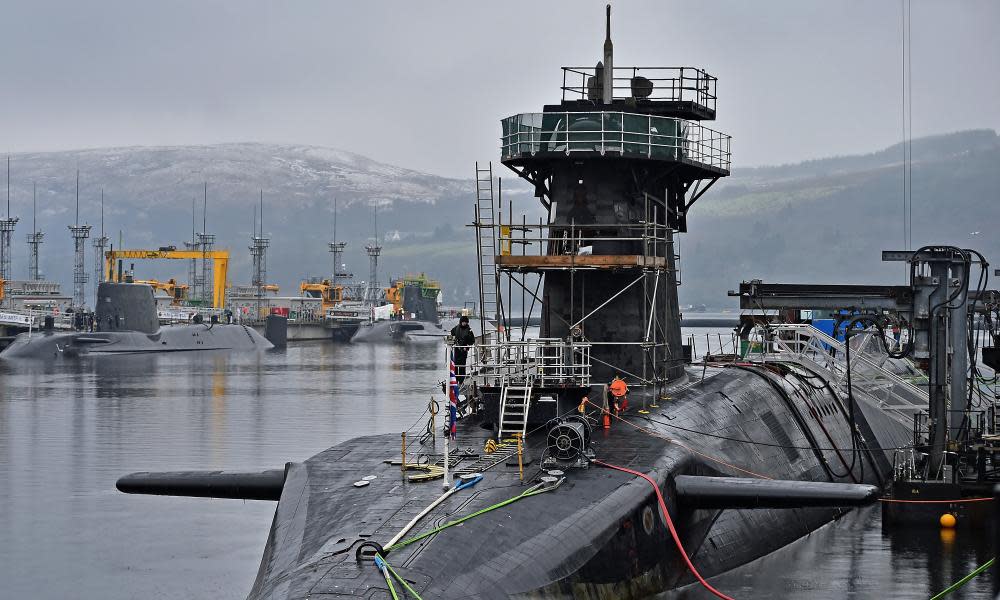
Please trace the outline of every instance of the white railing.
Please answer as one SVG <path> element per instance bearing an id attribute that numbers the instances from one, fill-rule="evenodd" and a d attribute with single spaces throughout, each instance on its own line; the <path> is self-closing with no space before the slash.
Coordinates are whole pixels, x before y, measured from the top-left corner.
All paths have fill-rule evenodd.
<path id="1" fill-rule="evenodd" d="M 612 96 L 614 100 L 634 99 L 665 102 L 690 102 L 715 112 L 717 99 L 716 90 L 718 80 L 703 69 L 692 67 L 632 67 L 613 67 L 612 86 Z M 563 67 L 562 100 L 598 99 L 603 91 L 596 67 Z"/>
<path id="2" fill-rule="evenodd" d="M 832 377 L 832 384 L 846 393 L 847 383 L 846 347 L 844 343 L 807 324 L 782 324 L 768 326 L 766 338 L 759 335 L 752 339 L 746 360 L 763 362 L 789 360 L 812 364 L 829 372 Z M 928 404 L 928 392 L 883 366 L 889 357 L 875 345 L 877 332 L 870 330 L 853 334 L 851 341 L 851 378 L 854 389 L 863 391 L 878 400 L 882 409 L 904 413 L 908 419 L 914 412 L 926 409 Z"/>
<path id="3" fill-rule="evenodd" d="M 8 308 L 0 309 L 0 324 L 5 325 L 10 325 L 34 328 L 39 328 L 43 322 L 45 317 L 49 316 L 53 317 L 54 327 L 58 329 L 71 329 L 73 324 L 73 313 L 63 313 L 52 310 L 36 309 Z"/>
<path id="4" fill-rule="evenodd" d="M 521 341 L 484 342 L 475 346 L 476 356 L 474 375 L 483 386 L 499 386 L 503 384 L 523 384 L 530 379 L 535 387 L 574 385 L 586 387 L 590 385 L 590 344 L 573 342 L 569 343 L 559 339 L 540 338 Z"/>
<path id="5" fill-rule="evenodd" d="M 592 112 L 566 112 L 522 113 L 502 120 L 502 158 L 506 160 L 541 153 L 561 153 L 567 155 L 574 153 L 613 153 L 623 156 L 689 162 L 728 172 L 730 165 L 730 136 L 703 126 L 699 122 L 676 118 L 621 112 L 596 111 Z"/>

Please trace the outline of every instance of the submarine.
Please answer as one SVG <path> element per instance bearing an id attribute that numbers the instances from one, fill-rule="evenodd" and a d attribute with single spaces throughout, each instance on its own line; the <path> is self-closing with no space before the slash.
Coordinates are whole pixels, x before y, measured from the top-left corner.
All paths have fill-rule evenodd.
<path id="1" fill-rule="evenodd" d="M 614 67 L 609 8 L 602 60 L 594 67 L 564 67 L 561 102 L 501 120 L 501 164 L 529 182 L 549 217 L 537 227 L 521 225 L 517 254 L 503 243 L 502 198 L 494 198 L 492 167 L 477 169 L 476 221 L 480 272 L 480 334 L 461 394 L 442 350 L 444 407 L 428 430 L 352 438 L 304 461 L 261 472 L 140 472 L 119 478 L 116 488 L 125 493 L 252 499 L 278 502 L 250 599 L 421 598 L 648 598 L 667 591 L 697 588 L 721 598 L 730 598 L 708 580 L 785 547 L 855 507 L 876 501 L 891 475 L 894 449 L 909 446 L 916 396 L 887 408 L 874 390 L 841 383 L 842 356 L 829 352 L 838 342 L 802 328 L 796 335 L 814 338 L 798 350 L 693 364 L 681 339 L 676 238 L 686 230 L 688 211 L 730 168 L 730 137 L 703 125 L 715 118 L 716 79 L 700 67 Z M 538 337 L 490 328 L 502 320 L 506 287 L 524 294 L 541 317 Z M 541 280 L 537 292 L 526 276 Z"/>
<path id="2" fill-rule="evenodd" d="M 272 343 L 252 328 L 239 324 L 199 323 L 160 326 L 152 287 L 146 284 L 126 282 L 101 282 L 98 287 L 93 331 L 58 332 L 46 331 L 19 334 L 9 346 L 0 353 L 0 359 L 41 359 L 68 358 L 86 355 L 99 355 L 207 351 L 216 350 L 239 351 L 258 351 L 273 348 Z"/>
<path id="3" fill-rule="evenodd" d="M 401 278 L 393 282 L 386 290 L 386 299 L 392 307 L 394 318 L 386 320 L 373 320 L 360 324 L 350 340 L 353 343 L 411 343 L 438 342 L 444 339 L 446 333 L 441 326 L 437 309 L 438 300 L 441 290 L 439 283 L 420 275 Z"/>

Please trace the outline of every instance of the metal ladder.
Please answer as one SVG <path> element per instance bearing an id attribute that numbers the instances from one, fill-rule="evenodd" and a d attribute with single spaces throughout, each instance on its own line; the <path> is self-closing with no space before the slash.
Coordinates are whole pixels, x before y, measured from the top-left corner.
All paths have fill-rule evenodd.
<path id="1" fill-rule="evenodd" d="M 481 169 L 476 161 L 476 204 L 475 227 L 477 240 L 478 262 L 478 272 L 480 297 L 481 334 L 485 340 L 488 333 L 497 331 L 495 323 L 499 322 L 497 273 L 495 264 L 496 248 L 496 226 L 493 193 L 492 162 L 488 163 L 487 168 Z"/>
<path id="2" fill-rule="evenodd" d="M 515 437 L 515 434 L 519 434 L 523 437 L 526 432 L 528 412 L 533 385 L 533 378 L 529 376 L 523 383 L 511 384 L 503 381 L 501 396 L 499 430 L 498 439 L 502 441 Z"/>
<path id="3" fill-rule="evenodd" d="M 479 459 L 472 463 L 468 463 L 460 469 L 454 471 L 455 476 L 458 477 L 475 473 L 481 473 L 489 469 L 510 459 L 517 454 L 517 444 L 510 445 L 500 445 L 497 450 L 490 454 L 482 455 Z"/>

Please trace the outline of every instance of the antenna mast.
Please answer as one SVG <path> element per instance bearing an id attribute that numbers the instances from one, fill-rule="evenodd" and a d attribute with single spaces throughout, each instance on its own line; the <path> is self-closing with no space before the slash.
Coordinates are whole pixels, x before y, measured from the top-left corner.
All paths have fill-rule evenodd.
<path id="1" fill-rule="evenodd" d="M 342 257 L 346 246 L 346 242 L 338 242 L 337 237 L 337 212 L 338 206 L 336 196 L 334 200 L 333 239 L 328 245 L 329 250 L 333 256 L 333 267 L 331 283 L 334 287 L 338 286 L 340 270 L 342 267 Z"/>
<path id="2" fill-rule="evenodd" d="M 97 296 L 97 290 L 101 282 L 104 281 L 107 274 L 104 269 L 105 249 L 110 239 L 105 235 L 104 224 L 104 191 L 102 186 L 101 191 L 101 218 L 100 237 L 93 239 L 93 244 L 95 255 L 95 262 L 94 266 L 95 276 L 95 299 Z"/>
<path id="3" fill-rule="evenodd" d="M 11 244 L 13 233 L 18 220 L 10 215 L 10 199 L 11 195 L 10 184 L 10 155 L 7 158 L 7 202 L 6 217 L 0 220 L 0 279 L 5 287 L 12 276 L 11 261 L 12 257 Z"/>
<path id="4" fill-rule="evenodd" d="M 611 4 L 606 5 L 606 37 L 603 49 L 604 68 L 603 75 L 603 104 L 612 104 L 614 90 L 613 89 L 614 82 L 613 59 L 613 45 L 611 39 Z"/>
<path id="5" fill-rule="evenodd" d="M 374 306 L 378 300 L 378 258 L 382 249 L 379 240 L 377 221 L 377 200 L 373 203 L 374 215 L 374 232 L 375 234 L 373 243 L 365 246 L 370 262 L 370 268 L 369 279 L 366 287 L 365 300 L 366 303 Z"/>
<path id="6" fill-rule="evenodd" d="M 73 281 L 74 285 L 73 308 L 78 311 L 84 310 L 86 302 L 86 284 L 89 278 L 85 270 L 85 245 L 91 230 L 91 225 L 79 225 L 79 169 L 77 169 L 76 178 L 76 196 L 75 223 L 69 227 L 74 243 L 74 270 Z"/>
<path id="7" fill-rule="evenodd" d="M 213 266 L 207 255 L 214 249 L 215 235 L 207 233 L 207 180 L 203 187 L 203 227 L 202 232 L 196 235 L 196 247 L 201 250 L 202 255 L 200 275 L 196 279 L 196 287 L 201 291 L 197 296 L 203 305 L 212 305 L 214 298 Z"/>
<path id="8" fill-rule="evenodd" d="M 37 224 L 37 200 L 36 185 L 33 181 L 33 231 L 27 237 L 27 242 L 29 246 L 29 261 L 28 278 L 32 281 L 38 281 L 42 280 L 39 268 L 39 246 L 43 240 L 44 234 L 38 231 Z"/>
<path id="9" fill-rule="evenodd" d="M 269 245 L 269 238 L 263 236 L 263 192 L 261 188 L 260 193 L 260 231 L 259 236 L 257 230 L 257 210 L 254 211 L 254 233 L 251 238 L 252 243 L 249 248 L 251 252 L 252 262 L 252 275 L 251 284 L 255 289 L 255 293 L 257 300 L 257 318 L 261 318 L 262 299 L 264 288 L 266 284 L 266 252 Z"/>

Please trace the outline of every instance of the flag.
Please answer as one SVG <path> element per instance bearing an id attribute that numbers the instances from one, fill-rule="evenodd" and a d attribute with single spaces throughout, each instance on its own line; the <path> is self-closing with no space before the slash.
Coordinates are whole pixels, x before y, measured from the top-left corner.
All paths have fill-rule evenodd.
<path id="1" fill-rule="evenodd" d="M 451 439 L 456 439 L 457 427 L 457 417 L 458 405 L 459 387 L 456 374 L 456 368 L 454 358 L 454 353 L 452 352 L 450 359 L 449 397 L 449 417 L 450 415 L 449 430 Z"/>

